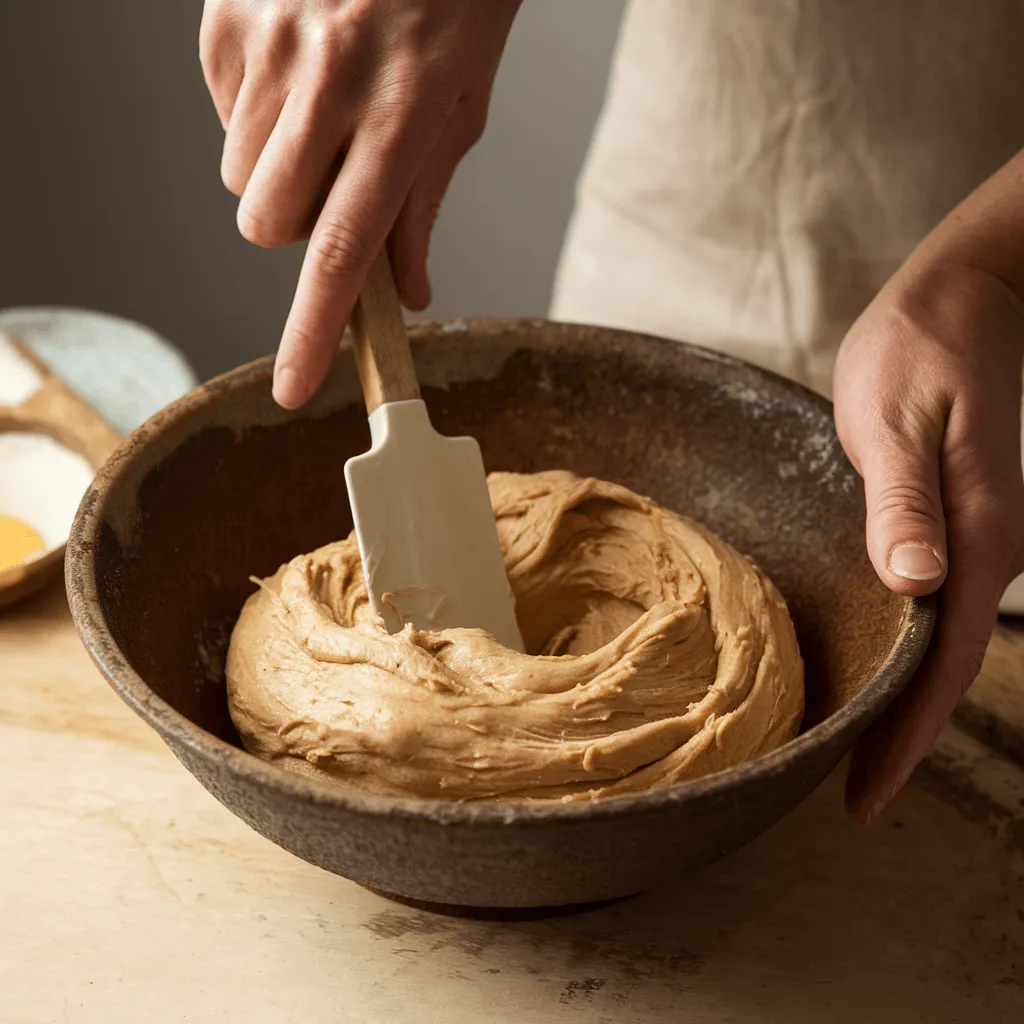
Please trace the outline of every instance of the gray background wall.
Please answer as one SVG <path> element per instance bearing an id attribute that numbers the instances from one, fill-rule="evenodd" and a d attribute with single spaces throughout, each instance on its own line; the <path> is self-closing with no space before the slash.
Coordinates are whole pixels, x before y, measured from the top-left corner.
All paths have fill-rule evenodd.
<path id="1" fill-rule="evenodd" d="M 79 305 L 114 312 L 148 323 L 183 348 L 204 377 L 274 348 L 288 308 L 301 254 L 297 249 L 268 252 L 251 247 L 236 234 L 233 201 L 219 182 L 220 128 L 206 94 L 196 51 L 202 0 L 0 0 L 0 306 L 31 304 Z M 436 231 L 431 267 L 436 288 L 432 315 L 544 314 L 560 242 L 571 209 L 573 186 L 600 104 L 623 0 L 525 0 L 499 74 L 487 136 L 462 165 Z"/>

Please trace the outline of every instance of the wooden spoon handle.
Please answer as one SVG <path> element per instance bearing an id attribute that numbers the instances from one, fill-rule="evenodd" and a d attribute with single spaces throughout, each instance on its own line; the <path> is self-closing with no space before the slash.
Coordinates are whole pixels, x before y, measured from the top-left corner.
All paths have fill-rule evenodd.
<path id="1" fill-rule="evenodd" d="M 398 296 L 385 248 L 372 265 L 352 315 L 351 323 L 354 339 L 354 353 L 368 413 L 373 413 L 381 404 L 420 398 L 420 391 Z"/>
<path id="2" fill-rule="evenodd" d="M 42 386 L 21 405 L 0 408 L 0 420 L 9 428 L 44 429 L 62 443 L 81 452 L 95 468 L 99 468 L 122 441 L 121 435 L 90 405 L 60 379 L 30 348 L 11 336 L 4 335 L 5 340 L 13 346 L 20 356 L 37 370 L 42 380 Z"/>

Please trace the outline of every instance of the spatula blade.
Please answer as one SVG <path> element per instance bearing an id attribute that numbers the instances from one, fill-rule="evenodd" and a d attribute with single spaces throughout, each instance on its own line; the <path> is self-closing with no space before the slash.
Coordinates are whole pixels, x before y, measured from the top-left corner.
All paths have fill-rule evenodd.
<path id="1" fill-rule="evenodd" d="M 524 650 L 514 611 L 514 600 L 503 563 L 480 449 L 474 438 L 447 438 L 435 432 L 421 399 L 382 404 L 370 416 L 372 443 L 370 451 L 347 461 L 345 472 L 364 572 L 374 609 L 382 617 L 389 632 L 397 632 L 409 621 L 416 629 L 433 630 L 456 627 L 483 628 L 510 649 Z"/>

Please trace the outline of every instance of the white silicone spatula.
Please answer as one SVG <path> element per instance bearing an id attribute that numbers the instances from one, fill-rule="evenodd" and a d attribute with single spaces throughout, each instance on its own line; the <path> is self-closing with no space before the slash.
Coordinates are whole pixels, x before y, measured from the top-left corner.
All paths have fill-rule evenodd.
<path id="1" fill-rule="evenodd" d="M 503 563 L 480 450 L 474 438 L 447 438 L 434 431 L 421 396 L 400 306 L 386 253 L 382 253 L 372 266 L 352 318 L 356 360 L 369 417 L 371 450 L 346 462 L 345 473 L 364 572 L 373 607 L 390 633 L 399 631 L 407 622 L 424 631 L 466 626 L 484 629 L 509 648 L 524 650 L 514 611 L 514 601 Z"/>

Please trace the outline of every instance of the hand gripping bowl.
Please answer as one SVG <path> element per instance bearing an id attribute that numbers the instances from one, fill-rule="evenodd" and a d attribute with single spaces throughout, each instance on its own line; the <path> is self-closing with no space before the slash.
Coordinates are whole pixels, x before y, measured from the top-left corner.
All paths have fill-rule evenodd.
<path id="1" fill-rule="evenodd" d="M 489 470 L 533 471 L 555 467 L 616 481 L 709 525 L 765 569 L 789 602 L 806 665 L 807 711 L 802 734 L 784 747 L 750 764 L 673 787 L 589 803 L 515 805 L 386 798 L 288 773 L 241 750 L 225 704 L 224 660 L 231 629 L 256 575 L 269 575 L 291 557 L 348 534 L 351 524 L 342 468 L 346 459 L 369 448 L 368 427 L 351 350 L 344 348 L 325 387 L 305 409 L 289 414 L 271 402 L 269 358 L 215 379 L 167 407 L 132 435 L 105 465 L 80 507 L 67 550 L 66 577 L 74 620 L 94 660 L 123 699 L 152 726 L 207 789 L 260 833 L 307 861 L 399 898 L 465 907 L 520 908 L 579 904 L 633 894 L 739 847 L 790 811 L 817 785 L 902 688 L 927 648 L 934 606 L 892 595 L 877 580 L 863 550 L 864 506 L 858 479 L 840 450 L 828 402 L 776 376 L 699 348 L 624 332 L 535 321 L 480 321 L 419 324 L 411 334 L 424 395 L 439 431 L 477 437 Z"/>

